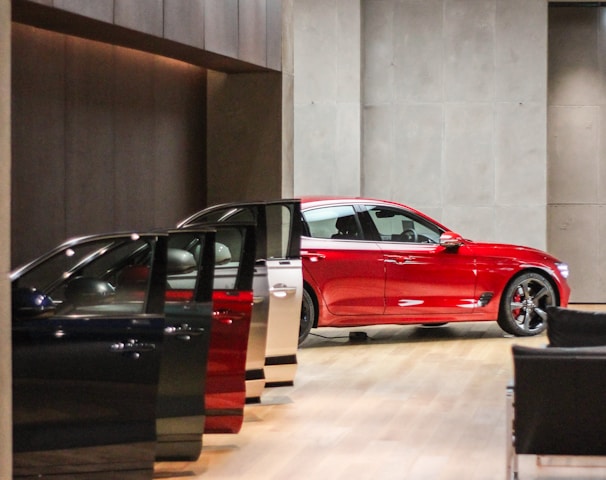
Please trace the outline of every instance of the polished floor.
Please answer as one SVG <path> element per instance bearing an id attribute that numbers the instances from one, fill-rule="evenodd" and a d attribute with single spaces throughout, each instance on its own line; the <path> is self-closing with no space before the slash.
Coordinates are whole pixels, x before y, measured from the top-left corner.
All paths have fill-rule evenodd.
<path id="1" fill-rule="evenodd" d="M 495 323 L 464 323 L 434 328 L 390 326 L 349 329 L 319 329 L 299 349 L 297 375 L 294 386 L 266 389 L 260 404 L 246 406 L 244 426 L 238 435 L 205 435 L 203 451 L 197 462 L 157 463 L 154 478 L 162 479 L 333 480 L 503 480 L 505 476 L 505 389 L 512 376 L 511 344 L 540 346 L 546 344 L 546 337 L 516 338 L 505 336 Z M 535 456 L 523 456 L 520 463 L 521 480 L 589 479 L 606 478 L 606 459 L 542 458 L 538 464 Z M 369 338 L 350 341 L 349 331 L 365 331 Z"/>

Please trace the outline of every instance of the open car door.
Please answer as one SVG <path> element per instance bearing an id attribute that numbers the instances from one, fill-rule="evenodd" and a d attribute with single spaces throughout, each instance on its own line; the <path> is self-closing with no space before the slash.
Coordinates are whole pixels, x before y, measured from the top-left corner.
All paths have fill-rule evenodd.
<path id="1" fill-rule="evenodd" d="M 202 447 L 202 440 L 205 424 L 205 405 L 206 381 L 212 322 L 212 299 L 214 275 L 215 241 L 215 231 L 211 229 L 169 231 L 169 245 L 167 259 L 167 281 L 163 357 L 160 370 L 159 393 L 157 412 L 157 439 L 156 460 L 194 461 L 199 457 Z"/>
<path id="2" fill-rule="evenodd" d="M 37 260 L 11 273 L 13 292 L 13 469 L 15 478 L 52 475 L 54 479 L 74 478 L 105 479 L 112 474 L 122 479 L 152 478 L 156 441 L 156 404 L 164 324 L 164 304 L 168 236 L 164 234 L 132 234 L 92 236 L 69 241 Z M 137 284 L 124 284 L 129 268 L 134 262 L 147 271 Z"/>
<path id="3" fill-rule="evenodd" d="M 260 220 L 265 223 L 266 238 L 266 263 L 269 294 L 269 307 L 265 367 L 266 386 L 270 387 L 292 385 L 296 374 L 298 341 L 303 288 L 302 269 L 300 254 L 301 222 L 300 204 L 296 201 L 278 201 L 266 203 Z"/>
<path id="4" fill-rule="evenodd" d="M 216 230 L 216 249 L 213 291 L 213 320 L 207 377 L 205 433 L 236 433 L 241 429 L 246 398 L 246 363 L 253 302 L 253 282 L 256 242 L 254 225 L 231 224 L 212 225 Z"/>
<path id="5" fill-rule="evenodd" d="M 266 202 L 247 202 L 218 205 L 198 212 L 180 223 L 179 228 L 195 225 L 252 222 L 256 223 L 256 262 L 254 274 L 254 303 L 247 355 L 246 399 L 248 403 L 259 402 L 264 386 L 293 385 L 296 369 L 296 355 L 301 312 L 302 276 L 300 252 L 301 218 L 299 201 L 286 199 Z"/>
<path id="6" fill-rule="evenodd" d="M 241 428 L 246 395 L 246 362 L 251 324 L 253 298 L 252 286 L 255 264 L 255 225 L 251 223 L 232 223 L 228 224 L 205 224 L 203 228 L 211 228 L 215 232 L 213 276 L 210 280 L 212 295 L 212 321 L 204 397 L 205 407 L 205 433 L 237 433 Z M 207 294 L 201 295 L 200 285 L 207 289 L 207 276 L 200 277 L 198 273 L 184 266 L 182 273 L 169 274 L 168 298 L 181 298 L 189 301 L 194 295 L 194 289 L 201 301 Z M 171 232 L 171 247 L 176 247 L 192 266 L 194 257 L 198 257 L 201 242 L 195 238 L 195 233 L 201 227 L 190 227 Z M 173 249 L 169 250 L 169 259 Z"/>

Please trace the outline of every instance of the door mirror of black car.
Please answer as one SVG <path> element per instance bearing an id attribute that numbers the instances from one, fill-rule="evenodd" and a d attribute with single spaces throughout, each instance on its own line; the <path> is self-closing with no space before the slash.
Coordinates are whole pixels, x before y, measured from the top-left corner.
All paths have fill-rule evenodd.
<path id="1" fill-rule="evenodd" d="M 47 295 L 33 288 L 17 288 L 12 290 L 12 304 L 13 314 L 17 317 L 38 318 L 42 319 L 52 316 L 57 309 L 52 299 Z"/>
<path id="2" fill-rule="evenodd" d="M 445 231 L 447 232 L 442 233 L 440 237 L 440 245 L 446 248 L 457 248 L 463 244 L 463 238 L 459 234 L 449 231 Z"/>

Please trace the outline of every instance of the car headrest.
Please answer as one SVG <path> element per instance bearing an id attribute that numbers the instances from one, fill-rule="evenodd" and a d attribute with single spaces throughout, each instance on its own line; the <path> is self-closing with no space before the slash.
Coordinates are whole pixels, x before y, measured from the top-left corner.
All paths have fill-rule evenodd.
<path id="1" fill-rule="evenodd" d="M 222 265 L 230 262 L 232 258 L 231 252 L 229 248 L 225 245 L 216 241 L 215 246 L 215 265 Z"/>
<path id="2" fill-rule="evenodd" d="M 195 271 L 197 264 L 194 255 L 190 252 L 186 250 L 173 248 L 169 248 L 167 254 L 167 273 L 170 275 L 183 274 Z"/>

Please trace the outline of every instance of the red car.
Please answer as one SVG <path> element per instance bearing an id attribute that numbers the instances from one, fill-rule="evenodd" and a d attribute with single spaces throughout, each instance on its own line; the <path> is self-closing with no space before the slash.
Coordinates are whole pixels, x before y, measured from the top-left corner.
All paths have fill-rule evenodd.
<path id="1" fill-rule="evenodd" d="M 313 327 L 347 327 L 382 324 L 438 324 L 460 321 L 496 321 L 505 332 L 518 336 L 537 335 L 545 329 L 545 307 L 552 305 L 567 306 L 570 292 L 567 280 L 569 266 L 543 251 L 521 246 L 477 242 L 466 239 L 415 209 L 394 202 L 361 198 L 306 197 L 301 199 L 303 230 L 301 242 L 301 257 L 303 261 L 304 287 L 299 344 L 305 339 Z"/>

